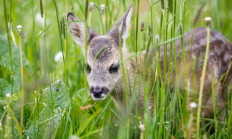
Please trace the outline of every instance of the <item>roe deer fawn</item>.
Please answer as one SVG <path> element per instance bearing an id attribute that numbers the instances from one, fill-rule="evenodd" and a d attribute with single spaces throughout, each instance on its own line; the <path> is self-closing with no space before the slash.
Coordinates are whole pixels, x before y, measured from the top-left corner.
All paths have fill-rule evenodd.
<path id="1" fill-rule="evenodd" d="M 136 72 L 136 62 L 136 57 L 124 62 L 125 70 L 127 70 L 126 79 L 128 79 L 131 85 L 131 87 L 127 81 L 126 87 L 123 80 L 123 74 L 121 62 L 120 49 L 120 43 L 122 48 L 122 56 L 125 60 L 134 54 L 128 52 L 125 41 L 127 37 L 132 13 L 132 9 L 131 5 L 122 17 L 113 27 L 109 32 L 104 35 L 100 35 L 96 33 L 89 27 L 87 29 L 87 55 L 85 56 L 87 59 L 87 79 L 90 90 L 90 94 L 94 100 L 104 100 L 109 93 L 120 109 L 125 109 L 125 87 L 133 89 L 133 85 L 135 84 L 135 91 L 133 93 L 139 94 L 139 105 L 142 109 L 144 97 L 144 79 L 141 82 L 135 81 L 135 75 L 139 76 L 139 72 L 147 72 L 142 70 Z M 220 78 L 227 73 L 227 75 L 223 77 L 229 83 L 231 79 L 232 69 L 231 71 L 230 66 L 232 55 L 232 44 L 227 41 L 225 37 L 215 30 L 210 30 L 209 48 L 208 59 L 206 70 L 205 80 L 203 90 L 203 100 L 208 100 L 207 102 L 203 102 L 204 107 L 202 110 L 208 118 L 213 114 L 213 101 L 212 97 L 208 98 L 211 93 L 212 87 L 212 73 L 215 85 L 219 80 L 219 82 L 215 87 L 215 95 L 217 98 L 217 105 L 218 109 L 222 109 L 224 105 L 226 95 L 226 87 Z M 199 66 L 204 62 L 207 40 L 207 28 L 198 28 L 184 35 L 184 43 L 186 55 L 188 54 L 186 63 L 190 65 L 186 69 L 186 64 L 181 64 L 182 57 L 181 41 L 176 39 L 175 44 L 177 56 L 180 62 L 176 66 L 179 72 L 186 72 L 187 76 L 183 79 L 181 79 L 180 89 L 184 89 L 183 84 L 188 80 L 190 83 L 190 88 L 193 88 L 192 80 L 191 76 L 195 73 L 198 82 L 196 84 L 196 94 L 197 96 L 200 88 L 202 70 L 202 66 Z M 71 12 L 67 14 L 67 19 L 70 32 L 73 39 L 77 44 L 81 46 L 85 55 L 85 24 Z M 162 73 L 164 72 L 164 52 L 163 48 L 160 48 L 160 56 L 159 60 Z M 138 63 L 141 63 L 143 68 L 145 60 L 144 55 L 141 55 L 141 61 L 137 57 Z M 167 45 L 167 64 L 169 59 L 169 55 L 171 52 L 170 45 Z M 195 68 L 189 64 L 193 61 L 197 61 Z M 150 50 L 149 55 L 157 55 Z M 151 99 L 149 104 L 153 105 L 153 100 Z M 175 73 L 171 73 L 171 77 L 172 79 Z M 152 78 L 151 85 L 153 82 L 154 76 Z M 102 51 L 98 57 L 99 51 Z M 173 89 L 171 85 L 169 89 Z"/>

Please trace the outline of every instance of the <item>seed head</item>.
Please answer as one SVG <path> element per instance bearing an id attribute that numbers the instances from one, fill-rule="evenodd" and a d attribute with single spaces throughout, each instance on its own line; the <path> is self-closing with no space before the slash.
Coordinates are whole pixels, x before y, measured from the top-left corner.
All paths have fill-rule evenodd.
<path id="1" fill-rule="evenodd" d="M 99 7 L 101 7 L 101 11 L 102 15 L 104 15 L 105 9 L 105 5 L 103 4 Z"/>
<path id="2" fill-rule="evenodd" d="M 94 7 L 94 3 L 92 2 L 90 2 L 89 9 L 91 11 L 92 11 Z"/>
<path id="3" fill-rule="evenodd" d="M 211 27 L 211 19 L 212 21 L 211 17 L 205 17 L 205 21 L 207 26 L 210 27 Z"/>
<path id="4" fill-rule="evenodd" d="M 22 25 L 17 25 L 18 33 L 18 35 L 21 35 L 22 31 L 21 28 L 22 30 Z"/>

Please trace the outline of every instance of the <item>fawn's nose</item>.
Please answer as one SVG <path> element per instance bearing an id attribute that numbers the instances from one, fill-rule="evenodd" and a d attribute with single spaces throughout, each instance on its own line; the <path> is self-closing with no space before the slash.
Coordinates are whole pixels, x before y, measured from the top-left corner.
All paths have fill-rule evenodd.
<path id="1" fill-rule="evenodd" d="M 100 98 L 104 96 L 102 95 L 106 92 L 107 88 L 106 87 L 102 87 L 96 86 L 97 87 L 91 86 L 90 89 L 91 94 L 92 93 L 95 98 Z"/>

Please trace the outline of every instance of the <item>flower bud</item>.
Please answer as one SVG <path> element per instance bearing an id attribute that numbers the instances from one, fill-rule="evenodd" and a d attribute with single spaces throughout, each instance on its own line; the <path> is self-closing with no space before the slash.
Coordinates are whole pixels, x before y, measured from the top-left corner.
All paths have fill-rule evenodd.
<path id="1" fill-rule="evenodd" d="M 102 15 L 104 15 L 105 9 L 105 5 L 103 4 L 100 6 Z"/>
<path id="2" fill-rule="evenodd" d="M 91 11 L 92 11 L 94 7 L 94 3 L 92 2 L 90 2 L 89 9 Z"/>
<path id="3" fill-rule="evenodd" d="M 207 26 L 210 27 L 211 27 L 211 21 L 212 21 L 211 17 L 205 17 L 205 21 Z"/>
<path id="4" fill-rule="evenodd" d="M 23 25 L 17 25 L 18 33 L 18 35 L 21 35 L 22 31 L 21 32 L 22 26 Z"/>

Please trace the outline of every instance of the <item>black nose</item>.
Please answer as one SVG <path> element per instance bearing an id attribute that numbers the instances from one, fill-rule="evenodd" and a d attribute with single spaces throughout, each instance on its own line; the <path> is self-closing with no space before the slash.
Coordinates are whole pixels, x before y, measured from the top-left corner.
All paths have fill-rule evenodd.
<path id="1" fill-rule="evenodd" d="M 91 86 L 90 89 L 91 94 L 92 93 L 95 98 L 100 98 L 105 91 L 106 91 L 106 87 L 101 87 L 97 86 L 95 87 Z"/>

